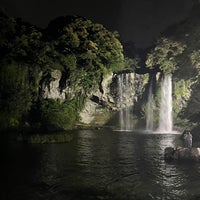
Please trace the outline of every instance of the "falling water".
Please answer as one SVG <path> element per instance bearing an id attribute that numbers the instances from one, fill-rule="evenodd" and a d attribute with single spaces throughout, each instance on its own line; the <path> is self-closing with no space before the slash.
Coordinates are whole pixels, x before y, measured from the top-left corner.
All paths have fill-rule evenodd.
<path id="1" fill-rule="evenodd" d="M 118 76 L 118 92 L 119 98 L 120 112 L 119 116 L 120 124 L 120 129 L 123 130 L 130 130 L 131 128 L 131 122 L 130 117 L 131 119 L 130 107 L 129 102 L 129 98 L 128 98 L 130 94 L 129 93 L 129 74 L 122 74 Z"/>
<path id="2" fill-rule="evenodd" d="M 128 98 L 127 98 L 129 94 L 128 95 L 129 87 L 129 74 L 126 74 L 125 77 L 125 99 L 126 97 L 125 103 L 126 101 L 125 113 L 126 117 L 124 118 L 126 119 L 125 128 L 126 130 L 130 130 L 131 129 L 130 118 L 130 106 L 128 104 Z"/>
<path id="3" fill-rule="evenodd" d="M 118 91 L 119 99 L 120 111 L 119 116 L 120 128 L 121 130 L 123 126 L 124 128 L 124 124 L 123 109 L 123 94 L 124 86 L 123 84 L 124 80 L 123 82 L 124 77 L 123 74 L 119 76 L 118 79 Z"/>
<path id="4" fill-rule="evenodd" d="M 152 86 L 152 81 L 150 85 L 149 92 L 147 105 L 147 109 L 146 124 L 146 130 L 149 131 L 153 131 L 153 101 Z"/>
<path id="5" fill-rule="evenodd" d="M 165 76 L 161 84 L 161 100 L 160 107 L 159 124 L 158 131 L 160 132 L 167 133 L 172 132 L 173 127 L 172 112 L 172 82 L 171 75 L 166 75 L 168 76 Z"/>

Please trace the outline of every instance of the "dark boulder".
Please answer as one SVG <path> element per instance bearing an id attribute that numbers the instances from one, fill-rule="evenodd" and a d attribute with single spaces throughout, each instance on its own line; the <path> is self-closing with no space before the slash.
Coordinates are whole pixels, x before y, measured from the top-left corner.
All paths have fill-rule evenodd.
<path id="1" fill-rule="evenodd" d="M 199 162 L 200 160 L 200 148 L 194 148 L 196 147 L 189 148 L 179 147 L 175 148 L 171 147 L 166 147 L 164 153 L 164 157 L 166 161 L 175 160 L 180 160 L 191 161 L 195 161 Z"/>

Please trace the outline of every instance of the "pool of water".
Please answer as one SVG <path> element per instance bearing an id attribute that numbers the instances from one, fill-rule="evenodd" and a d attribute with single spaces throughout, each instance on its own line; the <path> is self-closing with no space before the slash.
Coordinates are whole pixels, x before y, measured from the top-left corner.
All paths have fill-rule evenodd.
<path id="1" fill-rule="evenodd" d="M 74 132 L 74 137 L 72 142 L 63 144 L 8 144 L 7 148 L 3 148 L 3 154 L 2 187 L 2 199 L 11 200 L 66 200 L 93 199 L 142 200 L 148 199 L 175 200 L 195 200 L 200 199 L 200 163 L 185 163 L 180 162 L 166 163 L 163 156 L 165 148 L 169 146 L 175 147 L 181 145 L 180 135 L 176 134 L 155 134 L 132 131 L 91 130 L 82 130 Z"/>

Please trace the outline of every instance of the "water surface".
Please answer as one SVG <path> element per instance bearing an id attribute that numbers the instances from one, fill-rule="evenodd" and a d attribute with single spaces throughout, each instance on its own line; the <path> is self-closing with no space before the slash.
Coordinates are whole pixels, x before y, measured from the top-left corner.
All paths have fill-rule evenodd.
<path id="1" fill-rule="evenodd" d="M 119 131 L 101 130 L 92 131 L 88 130 L 74 132 L 74 138 L 72 142 L 63 144 L 9 144 L 4 153 L 3 163 L 4 169 L 2 172 L 3 177 L 1 180 L 3 187 L 2 199 L 23 200 L 42 200 L 95 199 L 112 199 L 129 200 L 140 199 L 185 200 L 200 199 L 200 164 L 196 163 L 184 163 L 180 162 L 170 163 L 166 163 L 163 157 L 164 149 L 168 146 L 176 147 L 175 146 L 181 145 L 180 135 L 174 134 L 155 134 L 130 131 L 128 132 Z"/>

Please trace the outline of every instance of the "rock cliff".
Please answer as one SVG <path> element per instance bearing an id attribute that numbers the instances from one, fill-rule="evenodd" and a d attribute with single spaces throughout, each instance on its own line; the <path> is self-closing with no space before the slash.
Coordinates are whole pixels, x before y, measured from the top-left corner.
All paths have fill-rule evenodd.
<path id="1" fill-rule="evenodd" d="M 80 112 L 80 118 L 79 122 L 83 124 L 92 125 L 105 125 L 108 120 L 110 119 L 113 114 L 126 107 L 133 107 L 137 102 L 144 92 L 145 86 L 147 83 L 145 80 L 146 75 L 140 75 L 135 73 L 127 72 L 123 72 L 116 73 L 111 73 L 102 77 L 102 79 L 98 87 L 97 87 L 88 94 L 85 100 L 83 108 Z M 65 89 L 61 90 L 59 83 L 60 83 L 62 75 L 61 71 L 57 70 L 53 70 L 48 78 L 48 82 L 46 79 L 42 84 L 42 98 L 47 99 L 58 99 L 62 102 L 66 101 L 65 97 L 69 96 L 69 94 L 73 97 L 77 95 L 76 91 L 73 92 L 72 88 L 66 84 Z M 124 87 L 123 90 L 126 90 L 120 95 L 120 83 Z M 122 94 L 123 101 L 118 100 Z M 125 77 L 124 79 L 120 79 L 120 77 Z"/>

